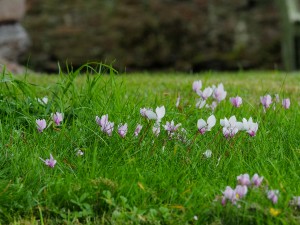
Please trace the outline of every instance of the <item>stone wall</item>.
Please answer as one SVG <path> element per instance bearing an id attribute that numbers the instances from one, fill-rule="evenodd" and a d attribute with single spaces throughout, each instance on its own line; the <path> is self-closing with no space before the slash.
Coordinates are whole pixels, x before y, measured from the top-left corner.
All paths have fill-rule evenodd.
<path id="1" fill-rule="evenodd" d="M 227 70 L 244 69 L 271 69 L 281 65 L 280 52 L 280 38 L 278 9 L 273 1 L 245 0 L 124 0 L 50 0 L 28 0 L 28 11 L 23 23 L 29 33 L 32 40 L 32 44 L 27 56 L 23 58 L 24 63 L 30 57 L 30 65 L 38 70 L 57 71 L 57 61 L 64 65 L 66 61 L 76 67 L 86 62 L 95 60 L 114 64 L 119 70 L 156 69 L 170 69 L 188 71 L 196 71 L 212 69 L 223 69 Z"/>
<path id="2" fill-rule="evenodd" d="M 28 36 L 26 32 L 20 23 L 20 21 L 23 17 L 25 13 L 25 0 L 0 0 L 0 69 L 5 65 L 8 69 L 14 72 L 21 72 L 21 67 L 18 66 L 17 63 L 20 57 L 27 49 L 29 45 L 29 40 Z"/>

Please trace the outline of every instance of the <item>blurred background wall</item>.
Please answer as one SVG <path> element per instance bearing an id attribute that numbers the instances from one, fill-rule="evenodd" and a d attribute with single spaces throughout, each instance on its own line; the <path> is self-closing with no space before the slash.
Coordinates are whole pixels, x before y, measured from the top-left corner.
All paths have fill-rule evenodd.
<path id="1" fill-rule="evenodd" d="M 57 61 L 64 65 L 66 61 L 76 67 L 88 61 L 100 61 L 113 64 L 119 71 L 152 70 L 163 70 L 167 69 L 184 71 L 221 70 L 254 69 L 272 69 L 281 67 L 279 15 L 278 9 L 273 0 L 133 0 L 27 0 L 27 12 L 22 22 L 31 40 L 31 44 L 28 50 L 20 59 L 23 64 L 29 60 L 29 67 L 38 71 L 57 72 Z"/>

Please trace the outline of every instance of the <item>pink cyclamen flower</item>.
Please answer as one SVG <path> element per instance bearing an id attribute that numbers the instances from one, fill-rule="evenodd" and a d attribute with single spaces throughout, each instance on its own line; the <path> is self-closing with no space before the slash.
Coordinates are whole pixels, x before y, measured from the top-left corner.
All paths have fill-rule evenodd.
<path id="1" fill-rule="evenodd" d="M 102 114 L 101 119 L 97 116 L 96 117 L 96 123 L 101 127 L 101 131 L 109 135 L 110 136 L 112 136 L 112 134 L 114 127 L 114 123 L 109 121 L 108 120 L 108 114 L 104 115 L 103 116 Z"/>
<path id="2" fill-rule="evenodd" d="M 242 98 L 238 96 L 230 98 L 230 102 L 231 102 L 233 106 L 237 107 L 237 108 L 241 106 L 242 102 Z"/>
<path id="3" fill-rule="evenodd" d="M 138 124 L 134 132 L 134 135 L 137 137 L 139 134 L 142 128 L 142 125 Z"/>
<path id="4" fill-rule="evenodd" d="M 53 158 L 52 154 L 50 154 L 50 159 L 43 160 L 45 159 L 40 158 L 45 164 L 46 165 L 52 168 L 54 167 L 57 161 Z"/>
<path id="5" fill-rule="evenodd" d="M 244 130 L 252 137 L 256 135 L 258 128 L 258 123 L 253 123 L 252 117 L 250 117 L 248 121 L 244 118 L 243 119 L 243 130 Z"/>
<path id="6" fill-rule="evenodd" d="M 228 185 L 223 193 L 222 201 L 222 205 L 225 205 L 226 204 L 226 200 L 230 200 L 232 204 L 235 204 L 237 200 L 237 198 L 235 190 L 234 190 L 229 186 Z"/>
<path id="7" fill-rule="evenodd" d="M 236 196 L 238 199 L 242 198 L 247 194 L 248 190 L 247 186 L 245 185 L 237 185 L 235 189 Z"/>
<path id="8" fill-rule="evenodd" d="M 157 107 L 154 113 L 151 109 L 148 109 L 144 108 L 140 109 L 140 111 L 141 115 L 146 118 L 151 120 L 155 120 L 159 123 L 161 120 L 165 115 L 165 107 L 163 106 L 159 107 Z"/>
<path id="9" fill-rule="evenodd" d="M 201 90 L 202 86 L 202 81 L 200 80 L 196 81 L 194 81 L 192 87 L 194 92 L 195 91 L 196 92 Z"/>
<path id="10" fill-rule="evenodd" d="M 262 104 L 265 109 L 270 107 L 270 106 L 272 103 L 272 99 L 270 95 L 265 95 L 267 96 L 262 96 L 261 95 L 260 100 Z"/>
<path id="11" fill-rule="evenodd" d="M 254 174 L 254 175 L 251 180 L 251 182 L 254 186 L 259 187 L 261 184 L 263 180 L 263 179 L 262 175 L 260 178 L 258 174 Z"/>
<path id="12" fill-rule="evenodd" d="M 268 199 L 269 199 L 274 203 L 272 204 L 276 204 L 278 201 L 279 191 L 277 190 L 271 190 L 267 192 L 267 195 Z"/>
<path id="13" fill-rule="evenodd" d="M 46 127 L 46 120 L 45 119 L 39 120 L 41 119 L 36 119 L 37 128 L 39 132 L 43 132 L 43 131 Z"/>
<path id="14" fill-rule="evenodd" d="M 140 114 L 144 117 L 146 118 L 146 114 L 147 108 L 140 108 Z"/>
<path id="15" fill-rule="evenodd" d="M 120 136 L 120 137 L 124 138 L 126 135 L 128 128 L 128 126 L 126 122 L 124 125 L 120 124 L 118 128 L 118 133 Z"/>
<path id="16" fill-rule="evenodd" d="M 213 126 L 215 126 L 216 120 L 216 119 L 214 115 L 211 115 L 207 120 L 207 122 L 202 119 L 199 119 L 197 123 L 198 131 L 201 133 L 199 134 L 203 134 L 207 131 L 210 131 Z"/>
<path id="17" fill-rule="evenodd" d="M 250 183 L 250 179 L 249 174 L 242 174 L 238 176 L 237 175 L 237 180 L 240 185 L 246 185 L 246 186 L 250 185 L 251 181 Z"/>
<path id="18" fill-rule="evenodd" d="M 210 87 L 208 87 L 204 89 L 203 92 L 200 90 L 197 91 L 197 93 L 203 100 L 207 100 L 212 94 L 213 93 L 213 89 Z"/>
<path id="19" fill-rule="evenodd" d="M 290 99 L 288 98 L 282 100 L 282 105 L 285 109 L 289 109 L 290 105 Z"/>
<path id="20" fill-rule="evenodd" d="M 63 114 L 58 112 L 54 113 L 56 114 L 52 114 L 52 115 L 53 120 L 58 127 L 60 124 L 63 120 Z"/>
<path id="21" fill-rule="evenodd" d="M 224 89 L 224 87 L 222 83 L 220 83 L 213 91 L 213 98 L 214 98 L 219 102 L 225 99 L 227 94 L 227 93 Z"/>
<path id="22" fill-rule="evenodd" d="M 235 116 L 231 116 L 229 119 L 229 121 L 225 116 L 225 118 L 220 120 L 220 125 L 223 126 L 223 135 L 227 138 L 232 138 L 238 131 L 243 129 L 243 124 L 241 122 L 237 122 L 236 118 Z"/>
<path id="23" fill-rule="evenodd" d="M 181 125 L 181 123 L 180 123 L 176 125 L 175 125 L 173 120 L 170 122 L 168 122 L 167 120 L 166 125 L 163 126 L 168 133 L 168 134 L 170 137 L 173 136 L 173 135 Z"/>

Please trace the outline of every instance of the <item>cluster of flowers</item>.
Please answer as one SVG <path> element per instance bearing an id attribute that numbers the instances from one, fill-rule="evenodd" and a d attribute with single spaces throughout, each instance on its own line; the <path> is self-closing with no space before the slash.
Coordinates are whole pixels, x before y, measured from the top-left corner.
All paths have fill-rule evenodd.
<path id="1" fill-rule="evenodd" d="M 220 120 L 220 124 L 223 128 L 223 135 L 227 138 L 231 138 L 239 131 L 245 131 L 252 137 L 256 135 L 258 128 L 258 123 L 254 123 L 251 117 L 250 117 L 248 121 L 247 119 L 243 118 L 242 122 L 238 122 L 235 116 L 230 116 L 229 120 L 225 117 L 226 118 Z M 214 115 L 211 115 L 206 121 L 202 119 L 199 119 L 197 125 L 200 134 L 204 134 L 206 131 L 210 131 L 212 127 L 216 124 L 216 119 Z"/>
<path id="2" fill-rule="evenodd" d="M 197 101 L 196 106 L 198 108 L 203 108 L 204 106 L 213 110 L 217 107 L 218 103 L 219 103 L 226 98 L 227 93 L 224 89 L 224 87 L 222 83 L 218 84 L 218 86 L 212 85 L 212 87 L 207 87 L 202 90 L 202 81 L 200 80 L 193 82 L 192 87 L 193 91 L 195 91 L 200 97 L 201 98 Z M 211 104 L 207 104 L 207 101 L 209 97 L 211 97 L 212 96 L 214 100 L 213 100 Z"/>
<path id="3" fill-rule="evenodd" d="M 264 113 L 273 103 L 273 108 L 275 111 L 276 107 L 276 104 L 279 104 L 280 102 L 280 98 L 278 94 L 275 94 L 275 101 L 273 102 L 270 94 L 266 94 L 268 95 L 262 96 L 260 97 L 260 101 L 263 107 Z M 291 103 L 289 98 L 283 98 L 281 102 L 283 108 L 285 109 L 289 109 Z"/>
<path id="4" fill-rule="evenodd" d="M 196 108 L 203 108 L 204 106 L 213 110 L 217 107 L 218 103 L 219 103 L 226 98 L 227 93 L 224 89 L 224 87 L 222 83 L 218 84 L 218 86 L 213 85 L 210 87 L 206 87 L 202 92 L 202 82 L 203 81 L 199 80 L 193 82 L 192 87 L 193 91 L 197 93 L 200 97 L 196 104 Z M 275 100 L 273 106 L 274 110 L 276 108 L 276 104 L 282 103 L 283 108 L 288 109 L 289 109 L 291 103 L 289 98 L 285 98 L 280 101 L 279 95 L 275 93 Z M 263 106 L 264 111 L 269 108 L 272 103 L 273 103 L 271 95 L 267 94 L 268 95 L 262 96 L 260 97 L 260 101 Z M 230 97 L 230 101 L 233 106 L 239 108 L 242 104 L 242 99 L 239 95 L 235 97 Z M 207 104 L 207 99 L 212 96 L 214 100 L 213 100 L 211 104 Z M 180 99 L 180 97 L 179 96 L 176 103 L 176 107 L 178 107 Z"/>
<path id="5" fill-rule="evenodd" d="M 60 125 L 63 120 L 63 115 L 62 113 L 56 112 L 55 114 L 51 114 L 51 116 L 53 120 L 53 121 L 57 126 L 61 126 Z M 36 119 L 36 122 L 37 128 L 40 133 L 44 131 L 43 130 L 47 127 L 47 124 L 45 119 Z"/>
<path id="6" fill-rule="evenodd" d="M 227 94 L 222 83 L 218 84 L 218 86 L 212 85 L 211 87 L 207 87 L 202 90 L 202 80 L 193 81 L 192 88 L 200 97 L 200 98 L 196 105 L 197 108 L 202 108 L 205 106 L 214 110 L 220 102 L 226 98 Z M 235 136 L 238 131 L 245 131 L 252 137 L 256 135 L 258 128 L 258 123 L 254 123 L 251 117 L 248 120 L 243 118 L 242 122 L 238 122 L 235 116 L 231 116 L 229 119 L 225 118 L 220 120 L 220 124 L 222 127 L 223 135 L 227 138 L 231 138 Z M 165 106 L 156 107 L 155 111 L 150 108 L 140 108 L 140 115 L 149 120 L 154 120 L 155 122 L 152 128 L 153 134 L 157 137 L 161 131 L 161 122 L 166 113 Z M 184 128 L 178 129 L 181 127 L 181 123 L 177 124 L 172 120 L 171 122 L 167 121 L 163 127 L 171 139 L 176 132 L 176 137 L 180 140 L 186 142 L 186 136 L 187 132 Z M 107 114 L 100 117 L 96 116 L 96 122 L 100 127 L 102 132 L 106 133 L 108 136 L 112 136 L 114 128 L 114 122 L 108 121 L 108 114 Z M 212 129 L 216 123 L 216 119 L 214 115 L 211 115 L 206 121 L 203 119 L 199 119 L 197 123 L 197 127 L 200 134 L 203 134 Z M 117 132 L 121 138 L 125 138 L 128 130 L 128 123 L 123 124 L 119 124 Z M 264 110 L 270 107 L 272 103 L 272 99 L 270 95 L 260 97 Z M 54 123 L 59 126 L 63 120 L 63 114 L 58 112 L 51 114 Z M 37 128 L 40 133 L 47 127 L 46 119 L 37 119 L 36 122 Z M 230 98 L 231 104 L 236 107 L 240 107 L 242 103 L 242 98 L 238 96 Z M 44 161 L 48 166 L 53 167 L 56 162 L 50 154 L 50 158 Z M 138 136 L 143 127 L 141 124 L 137 124 L 134 132 L 134 136 Z M 287 98 L 282 100 L 282 104 L 285 109 L 290 108 L 290 100 Z M 40 104 L 47 104 L 49 98 L 45 97 L 42 99 L 37 99 Z M 211 104 L 207 104 L 207 99 L 212 96 L 213 100 Z M 279 95 L 275 95 L 275 102 L 280 102 Z M 178 107 L 180 102 L 180 96 L 177 97 L 176 107 Z M 82 152 L 77 152 L 77 155 L 81 155 L 84 153 L 80 150 Z"/>
<path id="7" fill-rule="evenodd" d="M 262 183 L 264 178 L 259 176 L 258 174 L 254 174 L 254 175 L 250 180 L 250 178 L 249 174 L 242 174 L 238 176 L 237 175 L 237 180 L 238 184 L 234 189 L 229 186 L 227 186 L 225 190 L 222 192 L 223 196 L 221 198 L 221 203 L 224 207 L 225 206 L 227 202 L 231 202 L 231 204 L 236 205 L 240 206 L 237 204 L 239 200 L 243 198 L 247 195 L 249 188 L 258 188 L 260 187 Z M 279 194 L 279 190 L 267 190 L 266 192 L 266 196 L 274 205 L 278 203 Z M 300 208 L 300 196 L 293 196 L 292 200 L 290 201 L 290 205 L 295 207 Z M 271 207 L 270 212 L 273 215 L 278 215 L 279 211 L 272 208 Z"/>
<path id="8" fill-rule="evenodd" d="M 238 184 L 235 189 L 233 189 L 229 186 L 228 185 L 223 193 L 222 191 L 223 195 L 221 201 L 222 205 L 226 205 L 227 201 L 229 201 L 233 204 L 235 205 L 239 200 L 245 197 L 248 192 L 248 188 L 255 188 L 259 187 L 262 183 L 263 179 L 264 178 L 255 173 L 251 180 L 249 174 L 242 174 L 238 176 L 237 177 Z M 278 190 L 272 190 L 267 192 L 268 198 L 272 200 L 273 203 L 277 203 L 278 197 Z"/>

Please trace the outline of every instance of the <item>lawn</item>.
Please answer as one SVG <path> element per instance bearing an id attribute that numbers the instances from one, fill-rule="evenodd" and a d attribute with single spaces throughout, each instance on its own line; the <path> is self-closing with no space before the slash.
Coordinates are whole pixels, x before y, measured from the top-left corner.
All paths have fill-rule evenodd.
<path id="1" fill-rule="evenodd" d="M 87 64 L 79 70 L 49 76 L 32 74 L 14 76 L 3 71 L 0 81 L 0 216 L 0 224 L 215 224 L 300 224 L 300 184 L 300 119 L 299 115 L 300 101 L 300 74 L 287 74 L 279 71 L 259 72 L 241 72 L 224 73 L 210 72 L 195 74 L 171 73 L 148 73 L 118 74 L 112 69 L 103 65 L 94 70 Z M 216 108 L 212 107 L 217 88 L 212 89 L 212 95 L 205 98 L 205 88 L 223 83 L 226 97 L 220 98 Z M 258 127 L 253 134 L 245 128 L 250 116 Z M 231 103 L 230 97 L 242 97 L 242 104 L 237 108 Z M 199 99 L 206 98 L 207 107 L 195 108 Z M 244 125 L 240 126 L 231 119 L 228 127 L 225 120 L 233 116 Z M 261 103 L 260 97 L 269 95 L 273 102 Z M 192 88 L 193 82 L 199 80 L 203 83 L 200 93 L 200 87 Z M 203 128 L 196 125 L 201 118 L 207 124 Z M 289 108 L 281 102 L 289 97 L 291 103 Z M 208 117 L 216 117 L 216 123 L 207 122 Z M 139 123 L 143 127 L 137 135 L 136 127 Z M 167 125 L 173 120 L 179 127 Z M 252 178 L 254 174 L 258 174 L 260 181 Z"/>

